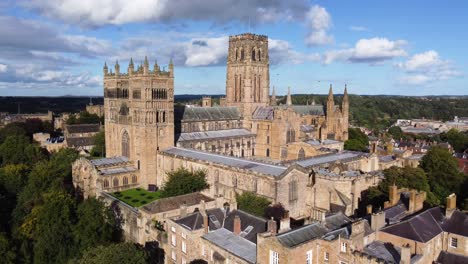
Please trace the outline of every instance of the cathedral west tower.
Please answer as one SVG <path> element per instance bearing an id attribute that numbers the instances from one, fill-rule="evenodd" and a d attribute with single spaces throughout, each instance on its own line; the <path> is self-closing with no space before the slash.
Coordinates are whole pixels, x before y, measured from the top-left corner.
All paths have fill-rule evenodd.
<path id="1" fill-rule="evenodd" d="M 115 65 L 115 72 L 109 71 L 107 65 L 104 66 L 104 94 L 106 157 L 127 156 L 140 170 L 139 185 L 145 189 L 149 184 L 161 185 L 163 179 L 158 179 L 156 174 L 157 168 L 157 151 L 170 147 L 174 145 L 174 66 L 171 60 L 168 70 L 163 70 L 155 63 L 152 71 L 146 57 L 144 63 L 136 68 L 131 59 L 126 73 L 122 73 L 118 61 Z"/>
<path id="2" fill-rule="evenodd" d="M 229 37 L 229 45 L 227 63 L 226 94 L 226 106 L 234 106 L 239 108 L 244 117 L 249 118 L 257 106 L 267 106 L 270 104 L 269 87 L 269 66 L 268 43 L 268 37 L 263 35 L 257 35 L 249 33 Z"/>

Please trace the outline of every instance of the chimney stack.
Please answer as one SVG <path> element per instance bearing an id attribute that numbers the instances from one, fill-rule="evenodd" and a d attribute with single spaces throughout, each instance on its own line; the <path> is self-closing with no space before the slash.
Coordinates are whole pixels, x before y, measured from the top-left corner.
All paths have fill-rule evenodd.
<path id="1" fill-rule="evenodd" d="M 290 230 L 290 221 L 289 212 L 290 211 L 286 210 L 283 217 L 280 222 L 280 228 L 278 233 L 282 233 L 286 232 Z"/>
<path id="2" fill-rule="evenodd" d="M 383 211 L 381 211 L 377 213 L 373 213 L 371 216 L 371 228 L 373 231 L 377 231 L 384 227 L 386 225 L 385 216 L 385 212 Z"/>
<path id="3" fill-rule="evenodd" d="M 370 203 L 369 206 L 368 204 L 366 208 L 367 214 L 368 215 L 372 214 L 373 207 Z"/>
<path id="4" fill-rule="evenodd" d="M 403 245 L 401 248 L 400 259 L 400 264 L 411 264 L 411 248 L 408 243 L 407 245 Z"/>
<path id="5" fill-rule="evenodd" d="M 234 219 L 234 223 L 233 232 L 235 235 L 239 235 L 241 232 L 241 220 L 239 216 L 237 215 L 235 215 Z"/>
<path id="6" fill-rule="evenodd" d="M 446 206 L 446 217 L 451 217 L 452 213 L 456 210 L 456 196 L 454 192 L 447 197 Z"/>
<path id="7" fill-rule="evenodd" d="M 272 216 L 270 220 L 268 220 L 267 225 L 267 231 L 271 233 L 272 235 L 276 235 L 277 233 L 277 224 L 275 220 L 274 220 Z"/>
<path id="8" fill-rule="evenodd" d="M 187 214 L 187 207 L 185 203 L 184 201 L 184 203 L 180 205 L 179 212 L 179 217 L 181 218 L 186 216 Z"/>

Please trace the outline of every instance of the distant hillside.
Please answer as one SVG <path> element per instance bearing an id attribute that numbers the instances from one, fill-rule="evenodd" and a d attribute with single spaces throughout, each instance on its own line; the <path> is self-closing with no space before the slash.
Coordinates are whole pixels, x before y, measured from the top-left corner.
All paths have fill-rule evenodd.
<path id="1" fill-rule="evenodd" d="M 468 96 L 457 97 L 453 96 L 422 96 L 418 97 L 381 95 L 377 96 L 364 95 L 366 96 L 354 95 L 350 95 L 350 119 L 352 124 L 372 128 L 383 128 L 387 127 L 398 119 L 425 118 L 431 118 L 445 120 L 451 120 L 455 116 L 468 116 Z M 78 112 L 84 110 L 90 99 L 89 97 L 78 97 L 68 96 L 66 97 L 0 97 L 0 112 L 4 112 L 17 113 L 19 104 L 21 113 L 31 113 L 46 112 L 51 109 L 54 113 L 69 112 Z M 301 104 L 312 103 L 313 99 L 318 104 L 325 104 L 327 97 L 326 95 L 309 95 L 297 94 L 292 96 L 294 104 Z M 192 95 L 185 94 L 181 95 L 175 95 L 175 101 L 180 104 L 189 103 L 198 103 L 203 95 Z M 101 97 L 92 97 L 93 104 L 103 104 L 103 98 Z M 211 95 L 215 103 L 219 102 L 219 98 L 225 95 Z M 335 95 L 335 104 L 341 104 L 341 95 Z M 285 103 L 285 97 L 278 97 L 280 103 Z"/>

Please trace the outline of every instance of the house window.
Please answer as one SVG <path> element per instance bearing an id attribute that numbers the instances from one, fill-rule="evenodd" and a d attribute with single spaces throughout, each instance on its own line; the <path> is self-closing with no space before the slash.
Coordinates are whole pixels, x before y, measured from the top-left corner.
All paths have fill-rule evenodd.
<path id="1" fill-rule="evenodd" d="M 183 239 L 186 239 L 186 233 L 182 233 L 181 235 Z"/>
<path id="2" fill-rule="evenodd" d="M 347 243 L 343 242 L 341 244 L 341 252 L 342 252 L 346 253 L 347 251 Z"/>
<path id="3" fill-rule="evenodd" d="M 450 246 L 453 248 L 457 248 L 458 246 L 458 239 L 453 237 L 452 237 L 450 241 Z"/>
<path id="4" fill-rule="evenodd" d="M 329 259 L 329 254 L 330 253 L 326 252 L 324 254 L 324 261 L 327 261 L 328 263 Z"/>
<path id="5" fill-rule="evenodd" d="M 182 250 L 182 252 L 185 253 L 187 252 L 186 246 L 186 242 L 184 241 L 183 240 L 181 244 Z"/>
<path id="6" fill-rule="evenodd" d="M 186 259 L 184 258 L 182 258 L 181 263 L 183 264 L 187 264 Z"/>
<path id="7" fill-rule="evenodd" d="M 270 264 L 279 264 L 279 256 L 277 252 L 270 250 Z"/>
<path id="8" fill-rule="evenodd" d="M 173 249 L 171 256 L 172 254 L 171 258 L 172 256 L 172 260 L 176 261 L 176 253 Z"/>
<path id="9" fill-rule="evenodd" d="M 175 233 L 176 233 L 176 230 L 174 226 L 172 226 L 171 229 L 172 232 Z"/>
<path id="10" fill-rule="evenodd" d="M 312 250 L 310 250 L 306 252 L 306 264 L 312 264 Z"/>
<path id="11" fill-rule="evenodd" d="M 176 246 L 176 236 L 177 235 L 173 234 L 171 236 L 171 242 L 172 246 Z"/>
<path id="12" fill-rule="evenodd" d="M 289 183 L 289 202 L 294 201 L 298 199 L 297 185 L 297 181 L 294 180 Z"/>
<path id="13" fill-rule="evenodd" d="M 202 256 L 206 256 L 205 245 L 202 245 L 202 253 L 201 251 Z"/>

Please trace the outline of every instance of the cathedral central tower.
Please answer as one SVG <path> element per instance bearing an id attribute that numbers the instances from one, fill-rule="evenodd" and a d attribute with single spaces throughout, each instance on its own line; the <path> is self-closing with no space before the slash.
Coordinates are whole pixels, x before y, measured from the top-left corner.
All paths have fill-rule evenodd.
<path id="1" fill-rule="evenodd" d="M 250 117 L 257 106 L 268 106 L 270 102 L 269 91 L 269 66 L 268 43 L 268 37 L 263 35 L 257 35 L 249 33 L 239 35 L 230 36 L 227 63 L 226 96 L 226 102 L 227 106 L 235 106 L 240 109 L 244 117 Z"/>

